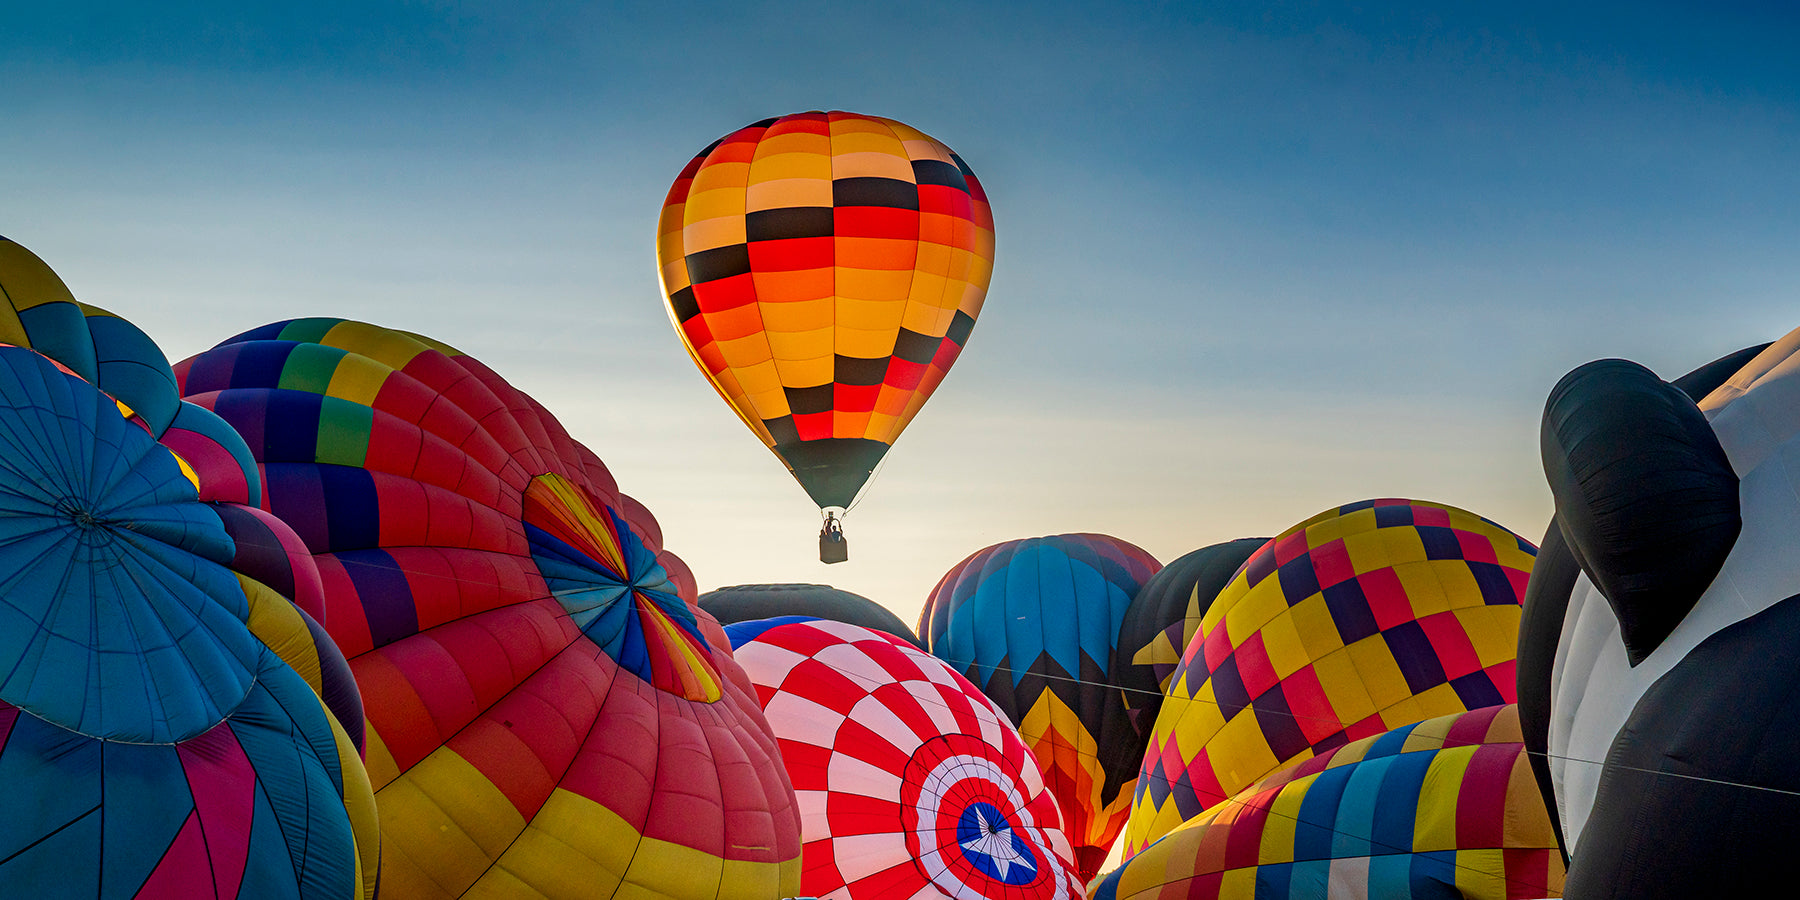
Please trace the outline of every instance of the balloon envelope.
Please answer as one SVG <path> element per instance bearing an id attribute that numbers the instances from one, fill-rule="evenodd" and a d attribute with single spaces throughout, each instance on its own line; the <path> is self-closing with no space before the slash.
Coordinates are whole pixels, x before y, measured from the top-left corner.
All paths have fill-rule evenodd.
<path id="1" fill-rule="evenodd" d="M 803 890 L 812 895 L 847 900 L 1080 898 L 1082 886 L 1072 871 L 1069 844 L 1058 826 L 1058 812 L 1019 736 L 989 700 L 945 664 L 891 635 L 846 623 L 792 616 L 737 623 L 725 628 L 777 734 L 802 813 L 805 839 Z"/>
<path id="2" fill-rule="evenodd" d="M 699 595 L 699 606 L 715 616 L 723 626 L 742 621 L 793 615 L 808 616 L 859 625 L 893 635 L 915 645 L 919 643 L 913 631 L 891 611 L 860 595 L 826 585 L 808 584 L 750 584 L 724 587 Z"/>
<path id="3" fill-rule="evenodd" d="M 1288 529 L 1256 552 L 1215 600 L 1183 656 L 1144 754 L 1126 835 L 1126 854 L 1135 853 L 1173 828 L 1287 763 L 1421 719 L 1514 701 L 1519 604 L 1533 564 L 1535 547 L 1514 533 L 1463 509 L 1419 501 L 1371 500 L 1329 510 Z"/>
<path id="4" fill-rule="evenodd" d="M 344 649 L 366 702 L 370 773 L 378 790 L 384 846 L 383 885 L 405 897 L 583 897 L 636 891 L 680 898 L 764 898 L 797 889 L 800 830 L 777 749 L 717 626 L 671 578 L 646 510 L 623 501 L 603 465 L 538 404 L 469 356 L 427 338 L 341 319 L 304 319 L 257 328 L 179 366 L 184 388 L 246 435 L 268 477 L 270 509 L 294 526 L 322 569 L 332 634 Z"/>
<path id="5" fill-rule="evenodd" d="M 714 388 L 785 465 L 820 507 L 849 507 L 876 464 L 943 379 L 965 343 L 984 301 L 993 259 L 993 224 L 985 194 L 970 168 L 943 144 L 897 121 L 845 112 L 807 112 L 755 122 L 709 145 L 685 167 L 668 193 L 659 222 L 658 263 L 670 314 L 690 354 Z"/>
<path id="6" fill-rule="evenodd" d="M 0 773 L 9 791 L 0 831 L 0 895 L 37 896 L 344 898 L 374 894 L 378 847 L 373 797 L 354 742 L 333 715 L 361 716 L 340 655 L 295 600 L 323 613 L 310 557 L 283 553 L 294 537 L 276 520 L 238 503 L 260 498 L 261 483 L 240 438 L 209 412 L 180 402 L 166 359 L 143 332 L 107 312 L 76 303 L 58 277 L 28 250 L 0 240 L 0 417 L 6 462 L 0 472 L 0 576 Z"/>
<path id="7" fill-rule="evenodd" d="M 1800 663 L 1793 651 L 1800 626 L 1800 557 L 1791 550 L 1800 531 L 1800 500 L 1793 488 L 1793 464 L 1800 440 L 1800 329 L 1769 345 L 1747 348 L 1656 388 L 1666 397 L 1676 388 L 1696 403 L 1624 409 L 1582 389 L 1546 404 L 1545 437 L 1591 429 L 1588 441 L 1563 445 L 1561 464 L 1593 474 L 1594 515 L 1574 516 L 1560 503 L 1546 543 L 1554 577 L 1533 576 L 1520 655 L 1521 706 L 1532 750 L 1544 751 L 1543 780 L 1551 785 L 1570 853 L 1569 896 L 1655 898 L 1702 895 L 1744 896 L 1784 892 L 1792 867 L 1789 836 L 1800 821 L 1800 776 L 1783 749 L 1800 745 L 1800 717 L 1791 698 Z M 1720 454 L 1729 465 L 1709 476 L 1694 460 Z M 1607 456 L 1638 477 L 1620 480 L 1602 464 Z M 1666 634 L 1633 616 L 1677 622 Z M 1546 475 L 1557 464 L 1546 439 Z"/>
<path id="8" fill-rule="evenodd" d="M 1136 594 L 1121 625 L 1117 652 L 1113 657 L 1112 681 L 1120 688 L 1133 725 L 1141 738 L 1147 739 L 1162 705 L 1162 698 L 1180 662 L 1182 652 L 1197 631 L 1207 609 L 1245 561 L 1266 542 L 1267 538 L 1246 538 L 1204 547 L 1182 555 L 1156 572 Z"/>
<path id="9" fill-rule="evenodd" d="M 1476 900 L 1559 897 L 1565 873 L 1549 818 L 1529 770 L 1515 706 L 1497 706 L 1423 721 L 1332 749 L 1266 777 L 1182 825 L 1108 875 L 1093 891 L 1094 900 L 1157 900 L 1252 897 L 1261 900 L 1406 900 L 1455 897 Z"/>
<path id="10" fill-rule="evenodd" d="M 1006 542 L 976 552 L 944 576 L 921 611 L 920 632 L 929 650 L 985 690 L 1020 730 L 1058 801 L 1082 877 L 1091 879 L 1123 825 L 1142 743 L 1131 728 L 1121 694 L 1107 679 L 1120 625 L 1136 591 L 1160 568 L 1156 560 L 1135 545 L 1103 534 L 1068 534 Z"/>

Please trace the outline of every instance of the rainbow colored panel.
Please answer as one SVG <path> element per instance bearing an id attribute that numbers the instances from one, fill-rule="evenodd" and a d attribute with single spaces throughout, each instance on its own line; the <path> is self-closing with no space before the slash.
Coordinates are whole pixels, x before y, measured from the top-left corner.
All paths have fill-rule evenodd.
<path id="1" fill-rule="evenodd" d="M 1108 875 L 1090 894 L 1096 900 L 1188 900 L 1253 896 L 1261 900 L 1298 900 L 1338 895 L 1399 900 L 1453 896 L 1481 900 L 1515 900 L 1560 896 L 1565 872 L 1554 831 L 1525 754 L 1516 706 L 1505 704 L 1427 720 L 1330 749 L 1264 778 L 1179 826 Z"/>

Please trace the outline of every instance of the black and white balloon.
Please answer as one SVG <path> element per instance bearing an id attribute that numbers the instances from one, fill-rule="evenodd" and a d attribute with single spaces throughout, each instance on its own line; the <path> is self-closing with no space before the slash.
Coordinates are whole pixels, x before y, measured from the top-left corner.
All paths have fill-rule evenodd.
<path id="1" fill-rule="evenodd" d="M 1528 749 L 1571 856 L 1566 898 L 1757 896 L 1780 884 L 1792 889 L 1792 835 L 1800 830 L 1800 334 L 1799 329 L 1781 340 L 1726 356 L 1670 383 L 1633 362 L 1604 360 L 1578 368 L 1556 385 L 1545 408 L 1540 444 L 1557 511 L 1542 544 L 1525 603 L 1518 660 L 1519 696 Z"/>

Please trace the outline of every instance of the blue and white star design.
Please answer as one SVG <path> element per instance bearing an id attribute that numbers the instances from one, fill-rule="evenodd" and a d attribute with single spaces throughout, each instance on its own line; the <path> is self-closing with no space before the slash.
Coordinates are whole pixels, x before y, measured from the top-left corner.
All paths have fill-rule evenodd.
<path id="1" fill-rule="evenodd" d="M 1032 853 L 1014 833 L 1012 825 L 996 807 L 984 802 L 976 802 L 967 807 L 959 818 L 957 839 L 965 857 L 978 869 L 1004 883 L 1021 884 L 1031 881 L 1037 871 L 1037 863 Z"/>
<path id="2" fill-rule="evenodd" d="M 1079 900 L 1084 895 L 1067 863 L 1067 851 L 1051 856 L 1053 846 L 1068 846 L 1059 831 L 1046 831 L 1031 814 L 1018 769 L 986 755 L 948 753 L 935 760 L 929 771 L 917 779 L 917 792 L 909 797 L 907 838 L 915 855 L 915 862 L 942 896 L 958 898 L 1010 898 L 1014 900 Z M 923 745 L 934 752 L 945 738 L 939 736 Z M 1049 803 L 1040 783 L 1034 783 L 1034 795 Z M 918 896 L 939 896 L 928 891 Z"/>

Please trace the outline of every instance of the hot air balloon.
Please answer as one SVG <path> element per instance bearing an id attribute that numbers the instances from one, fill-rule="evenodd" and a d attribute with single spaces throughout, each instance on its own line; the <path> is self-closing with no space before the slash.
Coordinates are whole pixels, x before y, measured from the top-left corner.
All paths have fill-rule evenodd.
<path id="1" fill-rule="evenodd" d="M 1082 879 L 1093 878 L 1123 824 L 1129 809 L 1132 782 L 1143 745 L 1131 727 L 1121 693 L 1106 682 L 1122 619 L 1136 592 L 1161 566 L 1148 553 L 1125 541 L 1098 534 L 1068 534 L 1005 542 L 978 551 L 945 574 L 921 611 L 919 631 L 929 650 L 985 690 L 1021 731 L 1061 809 Z"/>
<path id="2" fill-rule="evenodd" d="M 658 261 L 669 312 L 684 343 L 707 379 L 752 431 L 779 457 L 826 516 L 821 536 L 821 561 L 841 561 L 846 553 L 840 522 L 882 457 L 939 384 L 966 342 L 984 301 L 993 259 L 993 223 L 985 194 L 970 168 L 946 146 L 898 121 L 843 112 L 807 112 L 755 122 L 709 145 L 683 169 L 664 202 L 658 232 Z"/>
<path id="3" fill-rule="evenodd" d="M 1418 501 L 1385 499 L 1358 502 L 1321 513 L 1279 534 L 1251 557 L 1210 607 L 1183 656 L 1143 757 L 1126 834 L 1128 855 L 1285 764 L 1422 719 L 1512 702 L 1520 604 L 1536 551 L 1528 541 L 1490 521 L 1455 507 Z"/>
<path id="4" fill-rule="evenodd" d="M 855 625 L 800 616 L 738 622 L 725 628 L 745 671 L 754 682 L 776 736 L 801 809 L 805 841 L 803 891 L 830 900 L 957 900 L 1050 898 L 1068 900 L 1082 897 L 1056 809 L 1023 742 L 1001 713 L 980 691 L 941 662 L 894 636 Z"/>
<path id="5" fill-rule="evenodd" d="M 366 702 L 369 770 L 377 790 L 384 844 L 383 886 L 399 896 L 763 898 L 793 894 L 799 886 L 799 825 L 777 747 L 716 622 L 696 607 L 646 510 L 625 500 L 597 456 L 572 440 L 553 416 L 479 362 L 429 338 L 341 319 L 301 319 L 256 328 L 176 367 L 191 400 L 214 409 L 246 437 L 268 479 L 270 510 L 292 524 L 322 571 L 331 634 L 344 649 Z"/>
<path id="6" fill-rule="evenodd" d="M 1794 491 L 1794 461 L 1800 452 L 1800 329 L 1772 343 L 1748 347 L 1670 381 L 1629 360 L 1601 360 L 1578 367 L 1557 383 L 1544 407 L 1540 437 L 1544 473 L 1557 507 L 1526 600 L 1519 655 L 1520 706 L 1528 747 L 1537 753 L 1544 795 L 1559 813 L 1570 861 L 1566 895 L 1577 898 L 1649 898 L 1784 895 L 1793 884 L 1791 836 L 1800 824 L 1800 774 L 1790 755 L 1800 740 L 1800 710 L 1791 699 L 1800 667 L 1794 648 L 1800 634 L 1800 499 Z"/>
<path id="7" fill-rule="evenodd" d="M 1120 688 L 1135 731 L 1146 741 L 1161 707 L 1163 694 L 1178 667 L 1183 649 L 1196 633 L 1207 609 L 1253 552 L 1264 544 L 1267 538 L 1245 538 L 1192 550 L 1163 567 L 1140 588 L 1129 607 L 1120 628 L 1117 651 L 1113 657 L 1111 682 Z"/>
<path id="8" fill-rule="evenodd" d="M 129 322 L 75 300 L 50 267 L 15 242 L 0 243 L 0 441 L 6 448 L 0 479 L 0 668 L 0 771 L 8 793 L 0 833 L 0 895 L 22 896 L 350 898 L 374 896 L 379 848 L 373 795 L 351 734 L 338 723 L 362 718 L 341 654 L 296 601 L 323 613 L 311 557 L 286 553 L 294 537 L 278 520 L 243 504 L 261 500 L 262 485 L 242 439 L 210 412 L 179 400 L 167 361 L 149 338 Z"/>
<path id="9" fill-rule="evenodd" d="M 888 609 L 863 596 L 826 585 L 808 584 L 746 584 L 719 588 L 700 595 L 699 606 L 716 617 L 722 626 L 742 621 L 793 615 L 809 616 L 859 625 L 887 633 L 918 646 L 919 642 L 912 629 Z"/>
<path id="10" fill-rule="evenodd" d="M 1548 814 L 1530 774 L 1515 706 L 1494 706 L 1422 721 L 1333 748 L 1268 776 L 1176 828 L 1094 886 L 1093 900 L 1210 900 L 1254 897 L 1263 900 L 1416 900 L 1456 897 L 1471 900 L 1516 900 L 1559 896 L 1565 873 Z"/>

